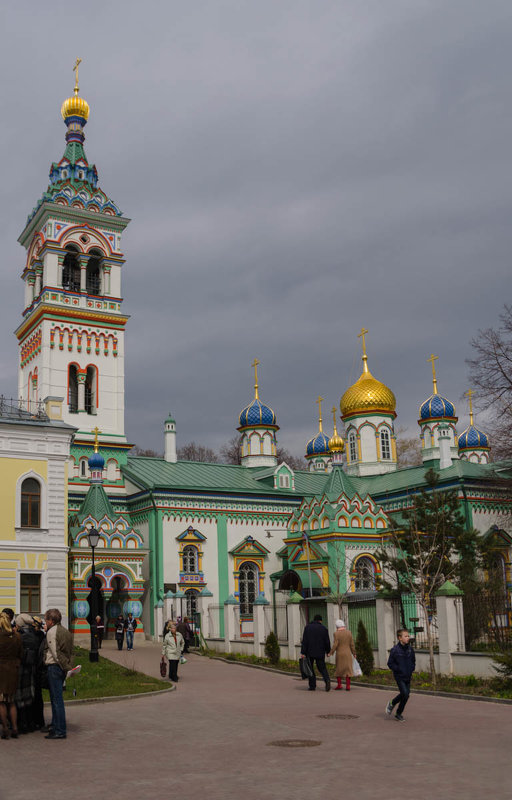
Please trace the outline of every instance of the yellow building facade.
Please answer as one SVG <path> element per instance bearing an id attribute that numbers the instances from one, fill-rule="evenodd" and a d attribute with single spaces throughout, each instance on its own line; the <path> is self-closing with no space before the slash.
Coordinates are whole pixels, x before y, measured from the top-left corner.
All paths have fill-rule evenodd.
<path id="1" fill-rule="evenodd" d="M 70 445 L 75 429 L 61 421 L 62 398 L 47 398 L 44 402 L 28 405 L 0 398 L 0 608 L 10 607 L 17 613 L 26 612 L 40 614 L 50 607 L 59 607 L 66 621 L 68 614 L 67 556 L 68 552 L 67 495 L 68 467 Z"/>

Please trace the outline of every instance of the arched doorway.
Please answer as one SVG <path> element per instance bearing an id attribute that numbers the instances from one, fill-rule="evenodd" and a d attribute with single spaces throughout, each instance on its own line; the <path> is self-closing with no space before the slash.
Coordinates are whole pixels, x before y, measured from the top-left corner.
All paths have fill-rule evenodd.
<path id="1" fill-rule="evenodd" d="M 280 591 L 291 591 L 300 592 L 302 585 L 301 581 L 297 573 L 293 570 L 288 570 L 284 572 L 280 579 L 278 589 Z"/>
<path id="2" fill-rule="evenodd" d="M 94 578 L 94 585 L 92 575 L 88 580 L 87 585 L 91 590 L 87 598 L 90 610 L 86 619 L 90 626 L 92 622 L 92 617 L 94 606 L 96 609 L 96 614 L 99 614 L 104 621 L 105 607 L 101 580 L 97 577 Z M 94 594 L 96 595 L 95 604 L 94 603 Z"/>

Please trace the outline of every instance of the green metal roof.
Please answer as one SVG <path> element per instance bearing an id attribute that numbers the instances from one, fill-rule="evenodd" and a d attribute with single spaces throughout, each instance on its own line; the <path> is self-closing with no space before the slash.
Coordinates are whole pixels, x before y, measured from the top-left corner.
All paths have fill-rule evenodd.
<path id="1" fill-rule="evenodd" d="M 143 489 L 176 489 L 237 492 L 260 494 L 271 494 L 284 497 L 290 497 L 321 493 L 328 477 L 327 474 L 320 476 L 303 471 L 295 473 L 295 490 L 274 488 L 273 473 L 261 480 L 261 472 L 267 472 L 267 468 L 249 468 L 237 465 L 228 465 L 187 461 L 167 462 L 162 458 L 134 456 L 128 458 L 127 465 L 122 467 L 123 475 Z"/>
<path id="2" fill-rule="evenodd" d="M 98 522 L 106 516 L 113 521 L 120 515 L 115 513 L 102 485 L 100 484 L 91 484 L 79 512 L 78 517 L 81 520 L 90 515 Z"/>

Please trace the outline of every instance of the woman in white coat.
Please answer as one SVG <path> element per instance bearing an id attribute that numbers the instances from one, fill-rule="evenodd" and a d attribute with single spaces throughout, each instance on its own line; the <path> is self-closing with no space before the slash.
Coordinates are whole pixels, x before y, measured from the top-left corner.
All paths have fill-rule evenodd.
<path id="1" fill-rule="evenodd" d="M 175 621 L 169 621 L 166 626 L 167 633 L 165 634 L 163 642 L 162 653 L 169 661 L 169 679 L 174 682 L 178 682 L 178 667 L 181 655 L 184 648 L 184 639 L 181 633 L 177 632 Z"/>

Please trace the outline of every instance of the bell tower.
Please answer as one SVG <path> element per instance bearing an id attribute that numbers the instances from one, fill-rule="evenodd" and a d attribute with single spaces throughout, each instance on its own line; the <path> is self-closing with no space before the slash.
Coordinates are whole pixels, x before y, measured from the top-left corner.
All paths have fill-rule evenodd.
<path id="1" fill-rule="evenodd" d="M 63 397 L 63 420 L 78 428 L 75 440 L 75 477 L 78 477 L 77 447 L 91 452 L 94 439 L 93 429 L 101 429 L 100 446 L 118 451 L 128 448 L 124 428 L 124 331 L 128 317 L 122 313 L 121 277 L 124 260 L 121 248 L 121 236 L 129 221 L 99 186 L 97 168 L 88 161 L 84 148 L 84 129 L 89 117 L 89 104 L 79 95 L 78 58 L 74 67 L 75 79 L 74 94 L 63 103 L 61 112 L 66 128 L 66 146 L 62 158 L 51 165 L 48 187 L 30 214 L 19 241 L 26 251 L 26 262 L 21 276 L 25 285 L 23 319 L 16 331 L 19 347 L 18 394 L 29 408 L 49 396 Z"/>

